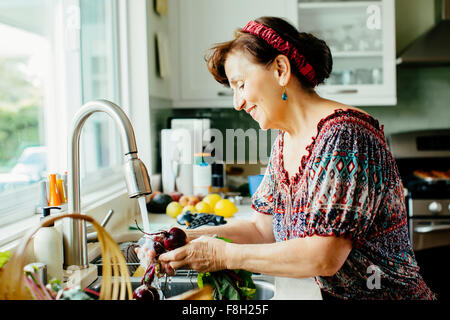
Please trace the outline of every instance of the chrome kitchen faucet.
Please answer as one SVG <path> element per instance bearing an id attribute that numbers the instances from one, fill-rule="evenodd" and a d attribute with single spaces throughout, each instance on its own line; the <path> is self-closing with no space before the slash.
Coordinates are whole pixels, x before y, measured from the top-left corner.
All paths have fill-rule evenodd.
<path id="1" fill-rule="evenodd" d="M 106 100 L 96 100 L 86 103 L 78 110 L 73 119 L 68 152 L 68 164 L 69 168 L 68 177 L 68 207 L 69 213 L 81 213 L 80 198 L 80 172 L 79 149 L 81 130 L 86 120 L 95 112 L 104 112 L 111 116 L 119 129 L 125 160 L 124 169 L 128 194 L 130 198 L 138 198 L 152 193 L 151 188 L 150 181 L 147 170 L 144 164 L 137 156 L 137 149 L 134 132 L 129 119 L 121 108 L 113 103 Z M 63 228 L 64 248 L 64 267 L 74 265 L 84 268 L 88 267 L 87 242 L 86 225 L 84 220 L 74 219 L 65 219 Z"/>

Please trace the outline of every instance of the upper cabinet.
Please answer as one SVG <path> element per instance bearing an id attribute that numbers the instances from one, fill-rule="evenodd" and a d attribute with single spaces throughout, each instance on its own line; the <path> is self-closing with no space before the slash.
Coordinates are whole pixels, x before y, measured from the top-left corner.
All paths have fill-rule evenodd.
<path id="1" fill-rule="evenodd" d="M 323 97 L 351 105 L 359 106 L 382 105 L 396 105 L 395 29 L 394 0 L 366 1 L 310 1 L 298 0 L 298 26 L 301 31 L 309 32 L 326 41 L 331 51 L 333 59 L 333 72 L 323 85 L 318 86 L 316 91 Z"/>
<path id="2" fill-rule="evenodd" d="M 326 41 L 331 50 L 333 58 L 333 71 L 326 83 L 317 87 L 317 91 L 321 96 L 351 105 L 359 106 L 378 105 L 396 105 L 396 86 L 394 0 L 364 1 L 333 1 L 273 0 L 169 0 L 169 29 L 171 70 L 170 79 L 173 107 L 232 107 L 232 90 L 217 83 L 209 72 L 204 59 L 208 49 L 215 44 L 232 39 L 234 30 L 244 26 L 248 21 L 263 16 L 277 16 L 285 18 L 304 32 L 309 32 Z"/>
<path id="3" fill-rule="evenodd" d="M 250 20 L 263 16 L 278 16 L 283 17 L 295 24 L 297 20 L 297 2 L 292 0 L 176 0 L 168 2 L 175 7 L 169 7 L 169 14 L 170 32 L 174 66 L 173 71 L 178 71 L 171 76 L 173 104 L 174 107 L 232 107 L 232 90 L 225 87 L 216 82 L 208 70 L 204 58 L 207 50 L 217 43 L 231 40 L 235 29 L 242 27 Z"/>

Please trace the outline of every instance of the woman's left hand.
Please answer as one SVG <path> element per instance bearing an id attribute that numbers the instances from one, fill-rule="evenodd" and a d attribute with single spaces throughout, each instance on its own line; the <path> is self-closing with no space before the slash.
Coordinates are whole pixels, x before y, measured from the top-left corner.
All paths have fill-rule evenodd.
<path id="1" fill-rule="evenodd" d="M 228 242 L 209 236 L 201 236 L 189 242 L 184 246 L 160 255 L 159 260 L 163 265 L 164 268 L 169 275 L 173 274 L 175 269 L 182 267 L 193 269 L 201 273 L 205 272 L 209 272 L 226 269 L 226 264 L 225 249 Z"/>

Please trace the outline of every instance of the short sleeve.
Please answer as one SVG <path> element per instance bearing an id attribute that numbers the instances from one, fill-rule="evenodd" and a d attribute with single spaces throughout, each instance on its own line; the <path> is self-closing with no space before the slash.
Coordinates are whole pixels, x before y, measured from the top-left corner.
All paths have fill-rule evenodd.
<path id="1" fill-rule="evenodd" d="M 308 184 L 308 202 L 310 206 L 305 218 L 307 235 L 329 235 L 340 236 L 354 240 L 364 241 L 368 231 L 373 223 L 384 194 L 384 168 L 383 163 L 388 163 L 385 158 L 387 156 L 386 147 L 381 139 L 369 128 L 361 124 L 357 124 L 347 121 L 343 121 L 329 127 L 321 139 L 317 141 L 317 147 L 312 156 L 311 166 L 307 180 Z"/>
<path id="2" fill-rule="evenodd" d="M 251 208 L 260 213 L 271 215 L 273 214 L 273 199 L 274 179 L 272 163 L 270 160 L 265 172 L 264 176 L 259 186 L 251 198 L 252 205 Z"/>

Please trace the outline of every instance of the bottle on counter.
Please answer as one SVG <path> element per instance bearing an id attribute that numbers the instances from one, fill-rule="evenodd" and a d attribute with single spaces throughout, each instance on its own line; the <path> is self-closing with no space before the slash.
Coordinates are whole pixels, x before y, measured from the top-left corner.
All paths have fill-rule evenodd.
<path id="1" fill-rule="evenodd" d="M 57 174 L 56 176 L 56 180 L 57 192 L 59 196 L 62 205 L 63 204 L 67 202 L 66 196 L 66 192 L 64 188 L 64 181 L 61 175 Z"/>
<path id="2" fill-rule="evenodd" d="M 214 193 L 222 193 L 226 192 L 225 185 L 225 167 L 224 163 L 218 162 L 213 162 L 211 166 L 212 175 L 211 186 L 211 192 Z"/>
<path id="3" fill-rule="evenodd" d="M 193 193 L 196 195 L 201 195 L 205 196 L 211 192 L 212 171 L 211 168 L 211 153 L 194 153 L 193 177 Z"/>
<path id="4" fill-rule="evenodd" d="M 48 200 L 49 206 L 57 206 L 61 205 L 61 199 L 59 194 L 58 191 L 57 183 L 56 174 L 50 174 L 49 177 L 49 183 L 48 187 L 49 189 Z"/>
<path id="5" fill-rule="evenodd" d="M 63 241 L 62 234 L 52 225 L 40 228 L 34 238 L 34 254 L 37 262 L 41 262 L 47 265 L 47 279 L 50 280 L 54 278 L 61 280 L 63 280 Z M 50 215 L 51 209 L 62 209 L 59 207 L 43 207 L 43 214 L 40 220 L 44 219 Z"/>

